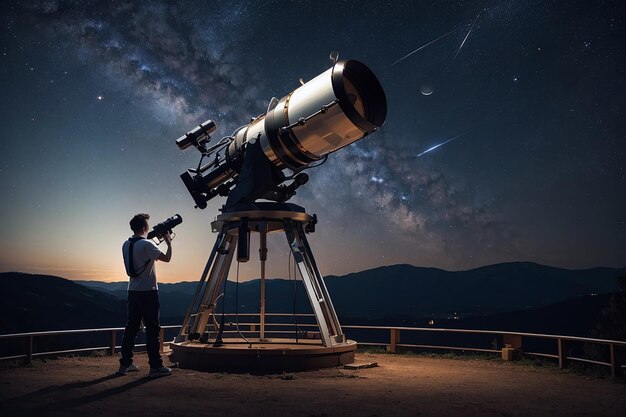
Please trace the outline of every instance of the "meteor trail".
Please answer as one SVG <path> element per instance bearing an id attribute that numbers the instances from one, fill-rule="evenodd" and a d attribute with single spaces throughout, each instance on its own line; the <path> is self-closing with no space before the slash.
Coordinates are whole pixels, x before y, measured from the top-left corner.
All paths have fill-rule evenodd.
<path id="1" fill-rule="evenodd" d="M 469 30 L 464 38 L 453 59 L 451 62 L 452 64 L 460 52 L 468 38 L 472 31 L 476 23 L 482 12 L 482 10 L 481 10 L 476 17 L 471 26 Z"/>
<path id="2" fill-rule="evenodd" d="M 434 43 L 443 38 L 455 32 L 461 28 L 459 27 L 443 35 L 442 35 L 435 39 L 425 44 L 414 50 L 398 60 L 391 64 L 391 66 L 393 66 L 409 57 L 410 56 L 419 51 Z"/>
<path id="3" fill-rule="evenodd" d="M 465 132 L 445 141 L 434 146 L 424 151 L 417 155 L 417 157 L 421 157 L 421 156 L 442 146 L 450 142 L 463 136 L 467 134 L 469 132 Z"/>

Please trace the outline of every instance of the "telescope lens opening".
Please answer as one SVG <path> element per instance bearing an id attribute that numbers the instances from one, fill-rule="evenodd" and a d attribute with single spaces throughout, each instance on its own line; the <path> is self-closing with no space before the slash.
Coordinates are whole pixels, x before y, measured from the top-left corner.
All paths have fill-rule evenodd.
<path id="1" fill-rule="evenodd" d="M 363 119 L 367 119 L 365 109 L 365 105 L 362 98 L 353 83 L 346 77 L 344 80 L 344 86 L 347 94 L 348 100 L 357 112 Z"/>
<path id="2" fill-rule="evenodd" d="M 339 105 L 348 118 L 357 126 L 364 131 L 371 132 L 382 126 L 385 120 L 387 110 L 385 94 L 377 78 L 365 65 L 357 61 L 338 62 L 333 70 L 332 77 L 333 89 L 339 101 Z"/>

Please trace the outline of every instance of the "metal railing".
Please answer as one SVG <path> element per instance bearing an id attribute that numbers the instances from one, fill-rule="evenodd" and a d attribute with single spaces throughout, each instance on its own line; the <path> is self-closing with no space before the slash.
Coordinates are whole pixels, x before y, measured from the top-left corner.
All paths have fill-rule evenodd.
<path id="1" fill-rule="evenodd" d="M 410 350 L 415 349 L 477 352 L 493 354 L 502 354 L 504 349 L 511 349 L 524 355 L 541 357 L 557 360 L 559 368 L 566 368 L 572 361 L 608 367 L 614 377 L 622 375 L 623 365 L 619 363 L 618 349 L 626 349 L 626 341 L 559 335 L 492 330 L 456 329 L 392 326 L 342 325 L 344 331 L 349 329 L 370 332 L 387 332 L 388 339 L 384 341 L 363 340 L 361 335 L 357 344 L 365 346 L 378 346 L 385 347 L 387 352 L 396 353 L 401 349 Z M 26 363 L 30 363 L 34 357 L 59 355 L 91 351 L 105 350 L 112 356 L 121 346 L 116 343 L 118 333 L 124 331 L 124 327 L 102 328 L 33 332 L 0 335 L 0 345 L 10 340 L 24 340 L 24 353 L 10 356 L 0 356 L 0 360 L 11 360 L 24 359 Z M 503 349 L 467 346 L 409 343 L 401 343 L 401 333 L 408 334 L 423 334 L 436 333 L 449 335 L 454 334 L 489 335 L 502 338 Z M 34 339 L 48 336 L 79 335 L 88 333 L 108 333 L 110 342 L 107 346 L 101 346 L 61 350 L 34 352 Z M 285 331 L 284 328 L 295 328 L 310 337 L 315 337 L 317 325 L 313 323 L 265 322 L 266 332 L 276 335 L 293 334 L 293 331 Z M 608 350 L 608 360 L 594 360 L 589 358 L 574 356 L 568 353 L 567 345 L 572 343 L 606 346 Z M 524 341 L 530 339 L 553 340 L 554 353 L 524 351 Z M 224 334 L 235 334 L 239 333 L 251 335 L 258 334 L 259 321 L 238 322 L 238 329 L 234 329 L 235 323 L 228 323 L 234 330 L 225 330 Z M 271 318 L 304 318 L 314 322 L 314 314 L 302 314 L 266 313 L 265 316 Z M 180 325 L 166 325 L 161 327 L 160 335 L 161 351 L 163 351 L 165 331 L 180 328 Z M 239 313 L 240 317 L 259 317 L 260 313 Z M 146 345 L 137 343 L 136 347 L 141 347 Z M 226 314 L 227 317 L 234 317 L 234 314 Z M 301 329 L 313 329 L 304 331 Z"/>
<path id="2" fill-rule="evenodd" d="M 116 328 L 105 328 L 83 329 L 67 330 L 47 331 L 6 334 L 0 335 L 0 343 L 10 340 L 21 339 L 24 341 L 25 353 L 11 356 L 1 356 L 0 360 L 9 360 L 24 359 L 26 363 L 30 363 L 34 357 L 47 356 L 93 351 L 106 350 L 111 355 L 115 354 L 116 350 L 121 348 L 121 345 L 116 345 L 117 333 L 124 331 L 124 327 L 118 327 Z M 37 338 L 49 336 L 61 336 L 87 334 L 93 334 L 95 333 L 109 333 L 110 337 L 110 344 L 106 346 L 101 346 L 82 348 L 61 350 L 37 352 L 33 351 L 34 341 Z M 179 325 L 171 325 L 167 326 L 161 326 L 160 335 L 160 350 L 163 351 L 164 346 L 163 339 L 165 330 L 179 328 Z M 145 344 L 136 344 L 135 347 L 145 347 Z"/>

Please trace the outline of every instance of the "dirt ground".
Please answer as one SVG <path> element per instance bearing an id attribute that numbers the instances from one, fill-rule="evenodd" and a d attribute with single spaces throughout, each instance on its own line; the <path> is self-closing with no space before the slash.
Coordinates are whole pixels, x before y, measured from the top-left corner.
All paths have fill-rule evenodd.
<path id="1" fill-rule="evenodd" d="M 202 415 L 221 416 L 294 416 L 317 417 L 346 416 L 411 416 L 624 416 L 626 408 L 626 385 L 607 379 L 579 375 L 554 369 L 478 359 L 461 360 L 405 355 L 357 354 L 357 361 L 377 361 L 380 367 L 353 371 L 336 368 L 315 371 L 266 376 L 208 373 L 178 369 L 170 376 L 158 379 L 147 378 L 147 356 L 136 354 L 136 363 L 143 369 L 125 376 L 116 376 L 117 357 L 76 357 L 37 362 L 30 366 L 0 369 L 0 416 L 59 416 L 82 415 L 91 417 L 110 416 Z"/>

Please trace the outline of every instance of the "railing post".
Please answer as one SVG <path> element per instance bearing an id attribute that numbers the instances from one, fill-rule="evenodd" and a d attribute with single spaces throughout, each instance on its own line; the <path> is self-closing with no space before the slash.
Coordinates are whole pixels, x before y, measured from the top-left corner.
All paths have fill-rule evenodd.
<path id="1" fill-rule="evenodd" d="M 390 328 L 390 344 L 387 349 L 388 353 L 396 353 L 397 347 L 397 345 L 400 341 L 400 333 L 399 329 Z"/>
<path id="2" fill-rule="evenodd" d="M 566 357 L 564 345 L 564 342 L 562 338 L 558 338 L 557 340 L 558 348 L 558 354 L 559 368 L 563 369 L 566 365 Z"/>
<path id="3" fill-rule="evenodd" d="M 161 326 L 159 333 L 159 349 L 161 353 L 164 351 L 164 330 Z"/>
<path id="4" fill-rule="evenodd" d="M 615 351 L 615 347 L 614 343 L 609 345 L 610 351 L 610 355 L 611 373 L 612 377 L 617 377 L 622 375 L 622 371 L 621 364 L 618 357 L 617 356 Z"/>
<path id="5" fill-rule="evenodd" d="M 501 350 L 502 359 L 508 361 L 519 360 L 522 346 L 522 336 L 518 335 L 507 334 L 503 334 L 503 343 L 504 345 Z"/>
<path id="6" fill-rule="evenodd" d="M 111 356 L 115 355 L 116 343 L 116 331 L 112 329 L 111 334 L 109 350 L 109 355 Z"/>
<path id="7" fill-rule="evenodd" d="M 27 340 L 27 344 L 26 349 L 27 347 L 26 358 L 26 364 L 30 364 L 32 363 L 33 349 L 33 337 L 34 339 L 33 335 L 29 336 Z"/>

